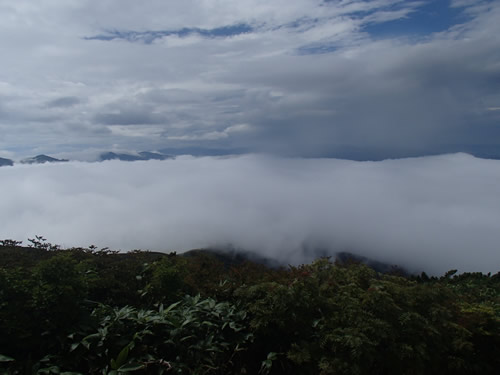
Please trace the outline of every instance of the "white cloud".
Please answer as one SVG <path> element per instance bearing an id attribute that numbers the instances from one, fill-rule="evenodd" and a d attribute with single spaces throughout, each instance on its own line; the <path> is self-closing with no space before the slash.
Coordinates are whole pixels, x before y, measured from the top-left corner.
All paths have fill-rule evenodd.
<path id="1" fill-rule="evenodd" d="M 252 126 L 248 124 L 235 124 L 225 129 L 225 132 L 228 133 L 242 133 L 247 132 L 252 130 Z"/>
<path id="2" fill-rule="evenodd" d="M 380 260 L 434 273 L 441 273 L 453 268 L 468 271 L 498 272 L 500 268 L 499 243 L 500 202 L 498 198 L 500 182 L 500 161 L 478 159 L 462 153 L 443 156 L 373 162 L 359 162 L 331 159 L 289 159 L 253 156 L 220 159 L 183 157 L 170 161 L 81 163 L 76 162 L 48 165 L 20 165 L 0 168 L 0 178 L 2 182 L 0 238 L 27 239 L 39 234 L 65 246 L 87 246 L 92 243 L 117 249 L 185 250 L 198 247 L 231 244 L 288 262 L 310 261 L 313 255 L 303 253 L 304 248 L 322 248 L 331 252 L 347 250 Z"/>
<path id="3" fill-rule="evenodd" d="M 251 125 L 247 124 L 237 124 L 228 127 L 222 131 L 213 131 L 200 134 L 194 134 L 178 136 L 168 136 L 168 139 L 174 140 L 187 141 L 211 141 L 223 139 L 230 137 L 232 135 L 244 134 L 253 130 Z"/>
<path id="4" fill-rule="evenodd" d="M 112 133 L 128 137 L 146 137 L 157 136 L 161 135 L 165 130 L 160 126 L 126 125 L 127 126 L 116 125 L 108 126 L 108 128 Z"/>

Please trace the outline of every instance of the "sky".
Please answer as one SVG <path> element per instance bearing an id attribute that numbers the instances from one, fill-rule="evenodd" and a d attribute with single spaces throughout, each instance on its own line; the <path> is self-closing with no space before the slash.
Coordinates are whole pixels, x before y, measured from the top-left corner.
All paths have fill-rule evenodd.
<path id="1" fill-rule="evenodd" d="M 296 157 L 331 157 L 366 160 L 465 152 L 484 157 L 500 157 L 500 0 L 329 0 L 143 0 L 38 0 L 0 0 L 0 156 L 17 160 L 42 153 L 86 161 L 101 151 L 144 151 L 163 150 L 168 153 L 201 155 L 259 153 Z"/>
<path id="2" fill-rule="evenodd" d="M 380 261 L 405 267 L 408 271 L 440 275 L 451 269 L 467 272 L 500 272 L 499 240 L 500 206 L 500 161 L 477 158 L 467 154 L 458 154 L 364 162 L 327 158 L 296 158 L 247 155 L 232 157 L 201 157 L 181 156 L 174 160 L 129 162 L 111 161 L 99 163 L 77 162 L 37 165 L 19 164 L 0 168 L 2 191 L 0 198 L 0 239 L 17 239 L 28 245 L 27 239 L 41 234 L 50 242 L 65 247 L 94 245 L 124 251 L 135 249 L 180 252 L 201 247 L 232 248 L 253 252 L 286 264 L 308 263 L 321 254 L 334 257 L 337 252 L 346 251 Z"/>

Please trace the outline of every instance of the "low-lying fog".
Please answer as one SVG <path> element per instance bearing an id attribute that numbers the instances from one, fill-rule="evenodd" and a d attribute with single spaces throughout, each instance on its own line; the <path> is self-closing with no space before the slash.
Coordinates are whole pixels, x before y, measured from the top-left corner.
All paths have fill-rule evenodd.
<path id="1" fill-rule="evenodd" d="M 166 251 L 182 251 L 194 248 L 229 245 L 253 251 L 286 263 L 310 262 L 318 253 L 348 251 L 381 261 L 404 266 L 411 270 L 439 274 L 453 268 L 465 271 L 500 272 L 500 161 L 479 159 L 465 153 L 438 156 L 371 162 L 360 162 L 332 159 L 289 159 L 255 155 L 227 158 L 201 157 L 183 157 L 166 161 L 85 163 L 81 162 L 37 165 L 18 165 L 0 168 L 1 193 L 0 200 L 0 239 L 26 240 L 40 234 L 52 242 L 66 247 L 94 245 L 124 250 L 143 249 Z"/>

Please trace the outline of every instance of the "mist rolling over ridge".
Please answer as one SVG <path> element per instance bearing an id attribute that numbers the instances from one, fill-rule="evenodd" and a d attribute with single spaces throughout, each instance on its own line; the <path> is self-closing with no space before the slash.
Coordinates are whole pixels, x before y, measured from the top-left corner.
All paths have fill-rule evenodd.
<path id="1" fill-rule="evenodd" d="M 254 252 L 281 262 L 294 264 L 311 261 L 320 252 L 333 255 L 337 252 L 348 251 L 377 260 L 406 267 L 410 270 L 442 273 L 455 267 L 462 271 L 496 272 L 500 267 L 499 242 L 500 203 L 498 199 L 500 182 L 500 161 L 481 159 L 465 154 L 447 155 L 369 162 L 328 159 L 283 158 L 258 155 L 220 158 L 210 157 L 197 158 L 186 156 L 164 161 L 140 161 L 132 163 L 113 161 L 98 163 L 71 162 L 62 164 L 22 165 L 1 169 L 2 193 L 0 201 L 1 238 L 24 240 L 38 233 L 66 247 L 95 244 L 121 250 L 144 249 L 167 251 L 229 245 Z"/>

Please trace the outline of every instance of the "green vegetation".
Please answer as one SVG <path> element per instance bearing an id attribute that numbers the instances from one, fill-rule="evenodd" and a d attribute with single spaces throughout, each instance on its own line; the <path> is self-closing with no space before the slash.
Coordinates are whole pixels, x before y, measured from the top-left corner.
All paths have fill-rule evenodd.
<path id="1" fill-rule="evenodd" d="M 283 269 L 272 269 L 250 261 L 230 262 L 210 253 L 198 251 L 186 256 L 138 251 L 122 254 L 105 249 L 61 249 L 38 237 L 29 240 L 32 247 L 22 247 L 18 241 L 0 240 L 0 374 L 341 374 L 494 374 L 500 367 L 500 276 L 472 273 L 457 275 L 452 271 L 439 278 L 422 275 L 409 277 L 393 274 L 381 274 L 361 264 L 336 264 L 327 259 L 319 259 L 311 264 Z"/>

